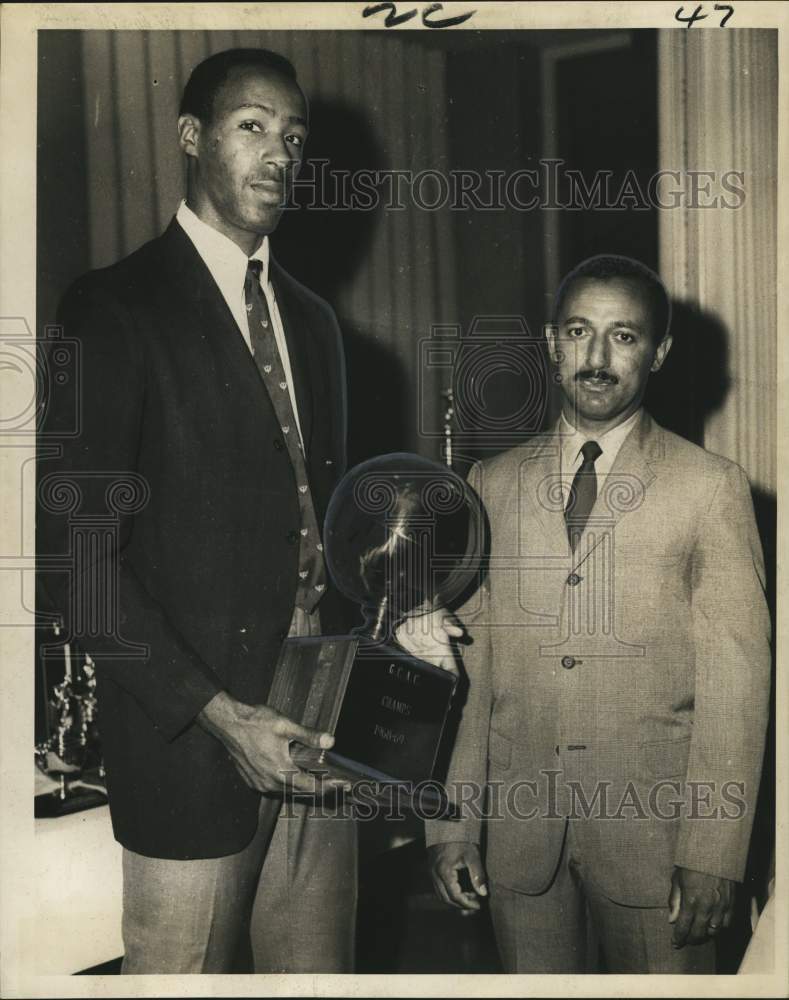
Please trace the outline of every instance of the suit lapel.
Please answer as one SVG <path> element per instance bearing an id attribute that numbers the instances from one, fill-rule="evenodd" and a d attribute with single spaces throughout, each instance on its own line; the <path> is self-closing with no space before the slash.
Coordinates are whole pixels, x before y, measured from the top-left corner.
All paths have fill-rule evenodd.
<path id="1" fill-rule="evenodd" d="M 519 496 L 527 514 L 536 519 L 542 532 L 541 555 L 568 557 L 570 552 L 566 529 L 560 477 L 560 438 L 553 433 L 537 438 L 534 443 L 525 446 L 527 462 L 520 466 Z M 527 536 L 525 540 L 526 547 L 533 548 L 536 543 Z"/>
<path id="2" fill-rule="evenodd" d="M 269 409 L 275 424 L 279 423 L 275 410 L 248 346 L 210 271 L 190 239 L 174 219 L 162 237 L 165 254 L 175 282 L 194 309 L 200 328 L 219 348 L 242 383 L 242 392 L 249 399 L 259 398 Z M 308 349 L 308 335 L 300 304 L 279 267 L 272 261 L 272 282 L 285 333 L 305 449 L 309 457 L 313 407 L 312 387 L 319 376 L 320 361 L 315 352 Z M 305 356 L 308 360 L 307 364 L 317 369 L 319 373 L 305 371 Z"/>
<path id="3" fill-rule="evenodd" d="M 165 254 L 175 286 L 180 292 L 187 306 L 194 312 L 196 328 L 216 346 L 241 381 L 245 397 L 254 399 L 256 395 L 265 400 L 276 421 L 276 415 L 247 344 L 210 271 L 190 239 L 174 219 L 163 236 Z"/>
<path id="4" fill-rule="evenodd" d="M 657 476 L 656 468 L 662 453 L 660 430 L 644 410 L 640 420 L 623 443 L 612 467 L 601 488 L 576 550 L 572 555 L 574 570 L 581 566 L 607 533 L 611 532 L 622 518 L 642 505 L 648 488 Z M 524 498 L 525 509 L 538 523 L 543 535 L 544 554 L 571 556 L 568 540 L 560 482 L 560 456 L 561 438 L 555 430 L 525 447 L 527 461 L 521 470 L 520 496 Z"/>
<path id="5" fill-rule="evenodd" d="M 655 465 L 661 457 L 662 441 L 660 431 L 646 411 L 642 411 L 641 418 L 622 444 L 612 467 L 598 493 L 596 501 L 575 551 L 573 570 L 582 565 L 606 534 L 610 534 L 623 517 L 641 507 L 649 487 L 656 477 Z"/>

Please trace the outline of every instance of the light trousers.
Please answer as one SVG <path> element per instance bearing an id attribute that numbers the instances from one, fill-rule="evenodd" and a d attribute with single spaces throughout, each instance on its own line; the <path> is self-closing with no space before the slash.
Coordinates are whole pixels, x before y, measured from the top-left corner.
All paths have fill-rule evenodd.
<path id="1" fill-rule="evenodd" d="M 250 962 L 255 972 L 336 973 L 353 971 L 357 893 L 357 831 L 354 819 L 332 816 L 308 802 L 282 802 L 281 798 L 262 796 L 257 833 L 244 851 L 214 859 L 170 860 L 147 857 L 123 850 L 123 974 L 214 973 L 249 971 Z M 292 635 L 316 634 L 317 615 L 307 616 L 297 609 L 291 628 Z"/>
<path id="2" fill-rule="evenodd" d="M 668 922 L 668 907 L 639 908 L 618 904 L 601 893 L 589 878 L 583 854 L 573 834 L 573 821 L 569 821 L 562 853 L 554 880 L 546 891 L 538 895 L 526 895 L 495 884 L 490 885 L 490 905 L 496 939 L 506 973 L 575 973 L 596 972 L 598 943 L 602 950 L 608 973 L 714 974 L 715 969 L 715 949 L 712 941 L 675 950 L 671 945 L 672 927 Z M 670 887 L 666 885 L 667 901 Z"/>

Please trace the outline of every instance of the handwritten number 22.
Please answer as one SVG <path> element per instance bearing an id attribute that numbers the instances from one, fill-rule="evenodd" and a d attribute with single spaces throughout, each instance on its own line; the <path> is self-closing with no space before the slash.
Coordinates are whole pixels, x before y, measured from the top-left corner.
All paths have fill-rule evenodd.
<path id="1" fill-rule="evenodd" d="M 691 28 L 696 21 L 704 19 L 710 15 L 702 13 L 703 5 L 699 4 L 690 15 L 684 15 L 684 7 L 680 7 L 675 14 L 675 20 L 686 23 L 687 29 Z M 734 12 L 733 6 L 715 3 L 714 8 L 715 11 L 725 11 L 727 12 L 720 22 L 720 27 L 724 27 Z"/>
<path id="2" fill-rule="evenodd" d="M 412 19 L 417 13 L 417 9 L 412 9 L 401 14 L 397 13 L 396 3 L 391 2 L 383 2 L 365 7 L 362 13 L 362 17 L 369 17 L 387 11 L 384 23 L 387 28 L 394 27 Z M 439 19 L 432 19 L 432 15 L 443 9 L 443 5 L 439 3 L 433 3 L 422 9 L 422 24 L 428 28 L 439 28 L 450 27 L 462 23 L 470 18 L 476 12 L 473 10 L 461 15 Z"/>

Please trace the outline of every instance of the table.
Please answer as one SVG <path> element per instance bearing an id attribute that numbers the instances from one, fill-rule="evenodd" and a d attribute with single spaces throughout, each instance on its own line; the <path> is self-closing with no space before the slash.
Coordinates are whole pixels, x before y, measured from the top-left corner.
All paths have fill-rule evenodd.
<path id="1" fill-rule="evenodd" d="M 36 933 L 36 974 L 71 974 L 119 957 L 123 954 L 121 933 L 122 889 L 121 847 L 113 838 L 108 806 L 100 806 L 67 815 L 35 820 L 35 849 L 39 920 Z"/>

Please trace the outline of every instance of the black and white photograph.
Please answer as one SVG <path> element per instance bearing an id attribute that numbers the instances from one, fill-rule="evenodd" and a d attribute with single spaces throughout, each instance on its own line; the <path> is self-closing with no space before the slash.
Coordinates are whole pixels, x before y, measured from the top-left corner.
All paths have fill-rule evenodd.
<path id="1" fill-rule="evenodd" d="M 0 101 L 2 260 L 0 264 L 3 654 L 0 975 L 3 996 L 520 995 L 789 996 L 785 854 L 787 701 L 781 666 L 780 484 L 786 447 L 786 351 L 777 326 L 786 301 L 786 61 L 789 56 L 789 3 L 640 3 L 3 4 Z"/>

